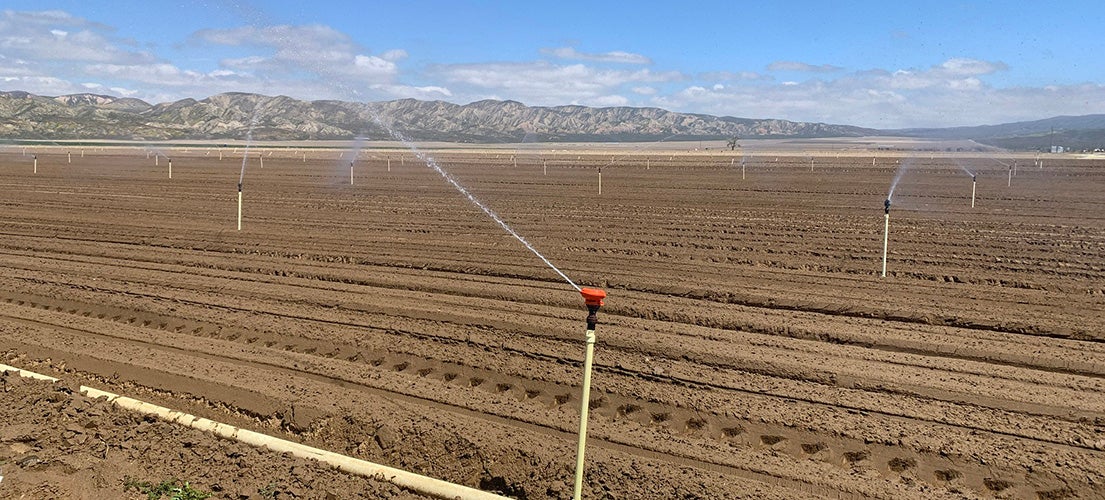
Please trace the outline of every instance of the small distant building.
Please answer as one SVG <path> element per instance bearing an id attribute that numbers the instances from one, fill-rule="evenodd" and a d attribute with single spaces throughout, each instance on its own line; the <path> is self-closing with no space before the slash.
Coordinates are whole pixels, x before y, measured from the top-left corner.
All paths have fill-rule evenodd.
<path id="1" fill-rule="evenodd" d="M 1051 153 L 1063 153 L 1066 149 L 1062 146 L 1051 146 Z"/>

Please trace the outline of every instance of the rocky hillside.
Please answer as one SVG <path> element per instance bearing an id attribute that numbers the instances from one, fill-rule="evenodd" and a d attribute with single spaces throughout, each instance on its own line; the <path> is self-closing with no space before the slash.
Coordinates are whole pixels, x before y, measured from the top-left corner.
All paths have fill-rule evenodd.
<path id="1" fill-rule="evenodd" d="M 691 140 L 742 137 L 830 137 L 870 135 L 876 131 L 856 127 L 766 119 L 751 119 L 668 112 L 662 109 L 621 107 L 595 108 L 579 106 L 529 107 L 517 102 L 485 100 L 464 105 L 408 99 L 374 103 L 359 103 L 329 100 L 303 101 L 283 96 L 274 97 L 243 93 L 224 93 L 201 100 L 186 99 L 170 103 L 150 104 L 137 99 L 88 94 L 48 97 L 16 91 L 0 93 L 0 139 L 122 139 L 145 140 L 186 139 L 242 139 L 251 128 L 254 138 L 271 140 L 344 139 L 360 136 L 376 139 L 392 139 L 374 117 L 412 139 L 464 142 L 579 141 L 610 141 Z"/>

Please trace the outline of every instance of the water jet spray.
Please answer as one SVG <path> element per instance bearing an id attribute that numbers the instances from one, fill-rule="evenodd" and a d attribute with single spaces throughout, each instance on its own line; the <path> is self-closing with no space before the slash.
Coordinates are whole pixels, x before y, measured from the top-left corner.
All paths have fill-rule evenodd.
<path id="1" fill-rule="evenodd" d="M 580 287 L 573 282 L 567 275 L 554 265 L 523 237 L 515 231 L 500 217 L 491 209 L 485 205 L 455 179 L 451 174 L 444 170 L 432 156 L 423 152 L 409 139 L 402 134 L 386 124 L 376 112 L 370 107 L 369 111 L 374 121 L 383 128 L 394 138 L 398 140 L 414 154 L 415 158 L 422 160 L 426 166 L 436 172 L 457 191 L 480 209 L 503 229 L 522 244 L 577 291 L 581 291 Z"/>

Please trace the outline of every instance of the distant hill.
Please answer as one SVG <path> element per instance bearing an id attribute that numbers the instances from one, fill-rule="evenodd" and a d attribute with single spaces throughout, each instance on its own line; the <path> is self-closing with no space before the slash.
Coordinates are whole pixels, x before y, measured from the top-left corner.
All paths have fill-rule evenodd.
<path id="1" fill-rule="evenodd" d="M 170 103 L 152 104 L 136 99 L 89 94 L 49 97 L 14 91 L 0 93 L 0 137 L 11 139 L 119 139 L 144 140 L 191 139 L 243 139 L 252 127 L 253 138 L 272 140 L 307 140 L 348 139 L 359 136 L 375 139 L 393 138 L 373 120 L 374 113 L 410 139 L 461 142 L 523 142 L 697 140 L 739 137 L 774 138 L 853 137 L 875 134 L 875 130 L 841 125 L 727 117 L 672 112 L 656 108 L 560 106 L 552 107 L 530 107 L 514 101 L 485 100 L 463 105 L 444 102 L 407 99 L 367 104 L 332 100 L 303 101 L 284 96 L 273 97 L 247 93 L 223 93 L 202 100 L 186 99 Z"/>
<path id="2" fill-rule="evenodd" d="M 375 115 L 412 140 L 484 143 L 517 142 L 605 142 L 747 138 L 807 138 L 887 135 L 948 140 L 969 140 L 1006 149 L 1047 151 L 1052 144 L 1075 150 L 1105 148 L 1105 115 L 1063 116 L 1034 121 L 967 127 L 876 130 L 844 125 L 678 113 L 657 108 L 561 106 L 547 107 L 529 106 L 513 101 L 486 100 L 460 105 L 445 102 L 407 99 L 373 103 L 360 103 L 331 100 L 303 101 L 284 96 L 269 96 L 247 93 L 223 93 L 202 100 L 186 99 L 170 103 L 150 104 L 138 99 L 92 94 L 78 94 L 49 97 L 18 91 L 0 92 L 0 138 L 65 140 L 84 139 L 169 140 L 192 139 L 243 139 L 252 128 L 253 137 L 266 140 L 327 140 L 355 138 L 392 139 L 391 135 L 375 122 Z"/>
<path id="3" fill-rule="evenodd" d="M 1076 150 L 1105 148 L 1105 114 L 1077 116 L 1059 116 L 1041 120 L 969 127 L 888 130 L 882 133 L 897 136 L 943 139 L 970 139 L 980 143 L 1016 150 L 1034 150 L 1047 151 L 1053 145 Z"/>

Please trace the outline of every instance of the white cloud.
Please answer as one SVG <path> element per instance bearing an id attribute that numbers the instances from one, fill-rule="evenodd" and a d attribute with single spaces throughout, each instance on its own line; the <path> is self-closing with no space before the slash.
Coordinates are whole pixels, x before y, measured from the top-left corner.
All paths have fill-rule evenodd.
<path id="1" fill-rule="evenodd" d="M 7 55 L 47 63 L 53 61 L 79 61 L 113 63 L 136 63 L 153 61 L 154 57 L 148 53 L 123 50 L 109 37 L 110 29 L 105 26 L 72 16 L 62 11 L 27 12 L 7 10 L 0 13 L 0 51 Z"/>
<path id="2" fill-rule="evenodd" d="M 709 81 L 769 81 L 774 79 L 770 75 L 766 75 L 750 71 L 741 71 L 737 72 L 725 71 L 715 71 L 702 73 L 698 75 L 698 79 Z"/>
<path id="3" fill-rule="evenodd" d="M 513 63 L 464 64 L 438 66 L 431 69 L 433 75 L 455 84 L 464 90 L 463 94 L 475 100 L 503 94 L 528 104 L 541 105 L 555 105 L 574 102 L 581 102 L 613 95 L 623 87 L 635 84 L 670 82 L 685 79 L 679 72 L 655 72 L 645 69 L 632 71 L 598 68 L 582 64 L 558 65 L 542 61 L 535 62 Z"/>
<path id="4" fill-rule="evenodd" d="M 652 60 L 643 55 L 621 51 L 614 51 L 602 53 L 587 53 L 578 51 L 572 47 L 561 47 L 559 48 L 545 48 L 541 49 L 541 53 L 553 56 L 560 59 L 577 60 L 596 62 L 622 63 L 629 64 L 652 64 Z"/>
<path id="5" fill-rule="evenodd" d="M 388 61 L 395 62 L 405 59 L 408 57 L 407 51 L 400 49 L 393 49 L 385 52 L 379 56 L 383 59 Z"/>
<path id="6" fill-rule="evenodd" d="M 454 96 L 448 88 L 439 86 L 418 86 L 377 84 L 370 88 L 384 93 L 389 98 L 412 98 L 428 100 L 437 100 Z"/>
<path id="7" fill-rule="evenodd" d="M 627 106 L 630 102 L 626 97 L 618 95 L 607 95 L 603 96 L 598 96 L 577 101 L 570 103 L 573 104 L 595 107 L 610 107 Z"/>
<path id="8" fill-rule="evenodd" d="M 666 108 L 705 113 L 746 117 L 774 117 L 800 121 L 828 122 L 880 128 L 971 125 L 1029 120 L 1065 114 L 1105 113 L 1105 85 L 1093 84 L 1058 86 L 1047 88 L 997 88 L 984 81 L 986 75 L 1007 69 L 1003 63 L 963 59 L 950 59 L 925 69 L 871 70 L 852 73 L 828 80 L 789 81 L 774 85 L 727 85 L 723 88 L 692 85 L 672 93 L 653 97 L 653 104 Z"/>
<path id="9" fill-rule="evenodd" d="M 817 65 L 813 65 L 806 63 L 794 61 L 774 61 L 766 67 L 770 71 L 788 71 L 797 72 L 828 73 L 840 71 L 844 68 L 827 64 Z"/>
<path id="10" fill-rule="evenodd" d="M 649 86 L 637 86 L 630 89 L 635 93 L 641 95 L 653 95 L 657 94 L 658 90 L 656 88 Z"/>
<path id="11" fill-rule="evenodd" d="M 267 54 L 225 59 L 220 62 L 224 67 L 264 73 L 289 74 L 305 71 L 327 79 L 339 78 L 345 81 L 335 83 L 339 85 L 383 83 L 392 83 L 398 74 L 397 62 L 409 56 L 403 49 L 392 49 L 380 55 L 369 54 L 347 35 L 327 26 L 313 24 L 299 26 L 285 25 L 262 27 L 249 26 L 230 29 L 212 29 L 202 30 L 192 35 L 195 40 L 220 45 L 258 48 Z"/>

